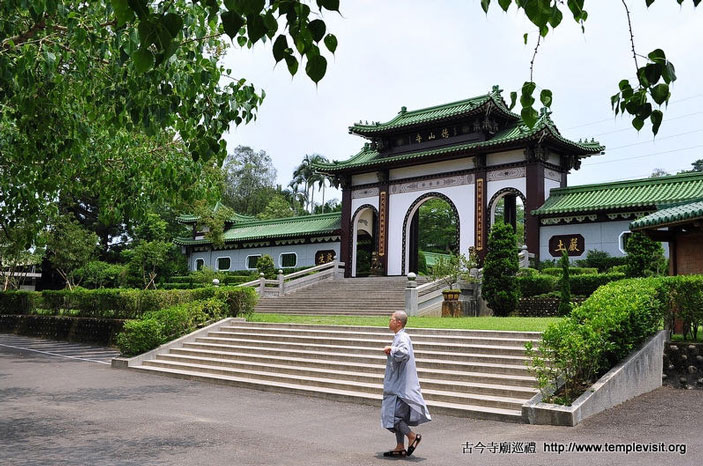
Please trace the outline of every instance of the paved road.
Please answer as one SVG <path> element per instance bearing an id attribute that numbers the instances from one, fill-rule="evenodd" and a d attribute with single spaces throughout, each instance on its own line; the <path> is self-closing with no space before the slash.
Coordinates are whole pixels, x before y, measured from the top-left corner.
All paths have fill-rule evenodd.
<path id="1" fill-rule="evenodd" d="M 379 455 L 394 444 L 393 435 L 381 429 L 378 408 L 311 398 L 214 385 L 116 369 L 81 358 L 80 344 L 61 356 L 62 345 L 53 343 L 52 351 L 39 352 L 19 349 L 21 340 L 8 345 L 9 336 L 0 334 L 0 362 L 0 465 L 66 464 L 119 465 L 165 464 L 264 465 L 347 465 L 388 464 L 396 461 L 429 465 L 544 465 L 548 464 L 629 465 L 691 465 L 703 463 L 703 392 L 662 388 L 592 418 L 573 428 L 508 424 L 440 416 L 418 429 L 425 437 L 415 456 L 402 460 L 384 459 Z M 647 443 L 686 444 L 686 453 L 545 453 L 545 444 L 558 443 Z M 475 449 L 479 442 L 488 447 L 520 448 L 534 442 L 536 453 L 501 453 Z M 42 345 L 28 338 L 35 350 Z"/>

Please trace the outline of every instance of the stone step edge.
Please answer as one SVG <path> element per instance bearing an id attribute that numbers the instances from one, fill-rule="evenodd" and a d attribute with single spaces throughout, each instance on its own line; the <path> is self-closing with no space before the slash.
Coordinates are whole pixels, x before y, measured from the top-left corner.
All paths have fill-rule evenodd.
<path id="1" fill-rule="evenodd" d="M 286 374 L 279 374 L 262 371 L 246 370 L 237 370 L 221 367 L 223 366 L 212 366 L 196 364 L 189 364 L 165 361 L 160 361 L 156 359 L 145 361 L 145 363 L 164 363 L 183 368 L 187 368 L 196 369 L 192 372 L 199 372 L 197 369 L 201 369 L 204 371 L 211 370 L 224 371 L 241 374 L 250 374 L 254 377 L 258 376 L 265 377 L 275 376 L 282 379 L 306 380 L 312 382 L 326 383 L 328 384 L 335 383 L 341 385 L 350 385 L 352 381 L 298 375 L 294 377 Z M 450 396 L 460 398 L 472 399 L 479 398 L 483 400 L 499 403 L 510 403 L 521 404 L 529 400 L 534 394 L 524 399 L 519 398 L 449 391 L 433 389 L 422 390 L 426 395 L 443 396 Z M 353 382 L 353 385 L 364 388 L 368 390 L 375 389 L 382 393 L 383 389 L 383 384 L 360 382 Z"/>
<path id="2" fill-rule="evenodd" d="M 263 383 L 241 378 L 227 376 L 213 377 L 194 372 L 179 370 L 171 370 L 160 368 L 151 368 L 147 366 L 130 367 L 130 370 L 145 371 L 160 375 L 165 375 L 212 383 L 237 386 L 245 388 L 269 391 L 275 391 L 280 393 L 319 397 L 333 400 L 367 404 L 380 407 L 382 396 L 365 393 L 275 382 Z M 431 412 L 461 417 L 523 423 L 521 411 L 472 405 L 463 405 L 438 401 L 426 401 L 428 408 L 433 408 Z"/>
<path id="3" fill-rule="evenodd" d="M 384 356 L 367 355 L 348 353 L 334 353 L 316 350 L 303 350 L 270 348 L 271 350 L 293 352 L 297 354 L 323 355 L 330 356 L 361 357 L 366 358 L 373 357 L 377 357 L 382 360 L 386 360 Z M 184 347 L 191 344 L 205 345 L 218 348 L 241 349 L 261 349 L 255 347 L 239 345 L 225 345 L 213 343 L 193 341 L 184 343 Z M 486 359 L 490 358 L 509 359 L 519 361 L 528 361 L 528 358 L 513 356 L 497 356 L 489 354 L 465 354 L 461 356 L 467 356 Z M 440 359 L 432 359 L 422 357 L 416 358 L 416 362 L 420 362 L 429 364 L 436 363 L 450 363 L 455 364 L 468 362 L 462 361 L 447 361 Z M 483 363 L 474 362 L 470 364 L 494 365 L 499 367 L 516 368 L 526 368 L 525 364 L 513 364 Z M 456 356 L 456 353 L 450 353 L 448 354 Z M 342 347 L 346 349 L 351 347 Z"/>
<path id="4" fill-rule="evenodd" d="M 330 369 L 313 368 L 279 364 L 270 364 L 258 363 L 250 361 L 230 361 L 235 364 L 239 363 L 247 365 L 252 365 L 257 367 L 295 370 L 303 372 L 312 372 L 318 374 L 329 374 L 342 377 L 346 376 L 371 378 L 383 380 L 383 373 L 376 373 L 345 371 Z M 533 396 L 539 391 L 535 388 L 531 388 L 520 386 L 505 385 L 476 382 L 470 382 L 442 379 L 437 379 L 424 377 L 420 377 L 420 384 L 427 383 L 431 383 L 437 385 L 462 386 L 490 390 L 510 390 L 520 392 Z M 184 355 L 174 355 L 174 357 L 189 359 L 197 366 L 220 367 L 228 367 L 218 364 L 211 366 L 209 363 L 223 361 L 218 359 L 195 357 Z M 177 361 L 170 361 L 185 365 L 189 363 Z M 169 355 L 162 355 L 167 361 Z M 162 356 L 157 356 L 156 361 Z M 247 371 L 253 369 L 242 369 Z"/>
<path id="5" fill-rule="evenodd" d="M 312 337 L 342 339 L 347 340 L 350 338 L 342 338 L 342 336 L 354 337 L 359 340 L 370 340 L 372 339 L 363 337 L 372 337 L 383 338 L 388 341 L 392 340 L 393 334 L 389 332 L 366 332 L 304 329 L 282 329 L 277 333 L 257 333 L 260 331 L 267 331 L 278 330 L 264 327 L 240 327 L 227 325 L 220 328 L 217 333 L 240 335 L 273 336 L 300 337 Z M 445 335 L 415 334 L 409 333 L 412 339 L 423 339 L 422 343 L 441 343 L 437 341 L 424 341 L 424 339 L 431 338 L 435 338 L 439 340 L 446 339 L 510 342 L 517 344 L 531 342 L 538 345 L 541 339 L 511 338 L 498 336 L 478 335 Z M 305 335 L 302 333 L 312 333 L 316 335 Z M 460 344 L 462 343 L 448 342 L 448 344 Z M 245 330 L 257 332 L 245 332 Z M 300 331 L 300 335 L 295 333 Z"/>
<path id="6" fill-rule="evenodd" d="M 349 325 L 312 324 L 265 322 L 257 322 L 248 321 L 236 323 L 239 326 L 248 326 L 252 325 L 263 326 L 276 326 L 286 328 L 314 328 L 347 329 L 384 329 L 388 327 L 377 326 Z M 534 335 L 537 338 L 541 338 L 543 332 L 533 331 L 501 330 L 469 329 L 435 328 L 417 327 L 408 327 L 406 330 L 412 335 L 412 331 L 445 332 L 451 333 L 472 332 L 484 332 L 488 333 L 495 332 L 514 334 Z"/>
<path id="7" fill-rule="evenodd" d="M 345 366 L 353 368 L 363 367 L 369 369 L 376 369 L 382 371 L 386 368 L 384 364 L 376 364 L 360 363 L 332 360 L 289 357 L 284 357 L 272 355 L 262 355 L 252 354 L 246 356 L 257 358 L 264 360 L 271 360 L 281 362 L 304 363 L 314 363 L 320 365 L 330 365 Z M 483 372 L 462 371 L 446 369 L 418 368 L 418 372 L 441 373 L 460 376 L 465 375 L 473 377 L 489 377 L 514 381 L 531 382 L 536 381 L 536 377 L 528 376 L 503 374 L 499 373 Z M 197 348 L 175 348 L 172 350 L 180 350 L 197 352 L 203 354 L 203 356 L 180 355 L 176 354 L 178 356 L 219 360 L 230 360 L 237 361 L 233 358 L 226 358 L 208 357 L 208 355 L 220 354 L 230 356 L 239 356 L 241 355 L 231 353 L 197 349 Z M 498 366 L 502 368 L 505 365 L 487 364 L 488 367 Z M 482 365 L 480 362 L 474 365 Z"/>
<path id="8" fill-rule="evenodd" d="M 247 339 L 241 338 L 224 338 L 207 336 L 205 337 L 198 337 L 196 341 L 204 340 L 218 342 L 230 341 L 231 342 L 238 342 L 257 343 L 258 346 L 265 345 L 273 347 L 282 345 L 303 346 L 317 346 L 334 349 L 343 349 L 347 348 L 361 350 L 369 350 L 370 347 L 358 346 L 335 345 L 310 342 L 309 343 L 293 342 L 289 342 L 270 340 Z M 516 352 L 520 352 L 525 351 L 525 348 L 504 346 L 482 345 L 448 345 L 434 345 L 440 347 L 455 347 L 461 349 L 479 349 L 494 350 L 497 356 L 510 356 L 518 358 L 527 357 L 518 355 L 501 355 L 499 351 Z M 459 355 L 472 354 L 471 353 L 444 351 L 437 351 L 433 348 L 431 349 L 414 349 L 414 353 L 425 354 Z M 428 345 L 428 343 L 422 343 L 422 345 Z M 481 354 L 492 354 L 490 353 L 478 353 Z M 384 348 L 379 347 L 379 351 Z M 372 340 L 370 342 L 378 343 Z M 417 344 L 414 347 L 421 345 Z"/>

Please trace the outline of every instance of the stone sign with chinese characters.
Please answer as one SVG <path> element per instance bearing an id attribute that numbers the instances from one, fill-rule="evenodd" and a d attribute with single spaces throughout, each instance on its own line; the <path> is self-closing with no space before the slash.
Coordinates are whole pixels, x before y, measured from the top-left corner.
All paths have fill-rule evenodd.
<path id="1" fill-rule="evenodd" d="M 325 250 L 316 252 L 315 257 L 315 265 L 320 265 L 334 261 L 336 257 L 336 252 L 333 250 Z"/>
<path id="2" fill-rule="evenodd" d="M 566 250 L 569 256 L 579 256 L 583 255 L 585 248 L 585 240 L 583 236 L 579 234 L 573 234 L 571 235 L 564 235 L 552 236 L 549 241 L 549 248 L 550 254 L 554 257 L 561 257 L 563 252 Z"/>

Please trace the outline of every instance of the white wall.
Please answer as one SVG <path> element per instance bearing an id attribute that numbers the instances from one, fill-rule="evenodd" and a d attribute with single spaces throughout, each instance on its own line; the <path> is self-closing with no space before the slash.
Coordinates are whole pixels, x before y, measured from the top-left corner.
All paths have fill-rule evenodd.
<path id="1" fill-rule="evenodd" d="M 365 198 L 352 199 L 351 203 L 350 220 L 353 220 L 353 216 L 357 209 L 361 206 L 367 204 L 374 206 L 378 212 L 378 194 L 376 196 Z"/>
<path id="2" fill-rule="evenodd" d="M 545 201 L 550 195 L 550 190 L 554 188 L 559 188 L 560 186 L 560 182 L 552 180 L 545 178 L 544 181 L 544 187 Z"/>
<path id="3" fill-rule="evenodd" d="M 352 186 L 367 184 L 377 183 L 378 181 L 377 173 L 375 171 L 373 172 L 365 173 L 357 175 L 352 175 Z"/>
<path id="4" fill-rule="evenodd" d="M 389 170 L 389 180 L 396 180 L 421 176 L 445 173 L 456 171 L 465 170 L 474 168 L 474 158 L 467 158 L 438 162 L 424 164 L 408 167 L 393 169 Z"/>
<path id="5" fill-rule="evenodd" d="M 519 148 L 518 150 L 514 150 L 490 154 L 487 155 L 486 161 L 486 165 L 489 166 L 499 165 L 508 163 L 521 162 L 525 160 L 524 150 Z"/>
<path id="6" fill-rule="evenodd" d="M 189 270 L 195 270 L 195 263 L 196 259 L 201 258 L 205 261 L 204 265 L 215 270 L 217 265 L 216 259 L 220 257 L 230 257 L 230 270 L 246 270 L 246 256 L 260 254 L 260 255 L 269 254 L 274 260 L 275 268 L 280 268 L 280 254 L 285 253 L 293 252 L 297 254 L 297 263 L 295 267 L 311 266 L 315 266 L 315 252 L 323 250 L 335 250 L 338 261 L 340 258 L 340 244 L 337 240 L 336 242 L 329 242 L 305 244 L 287 245 L 267 247 L 223 250 L 197 252 L 193 252 L 188 259 Z"/>
<path id="7" fill-rule="evenodd" d="M 426 192 L 417 192 L 394 194 L 390 195 L 389 204 L 389 219 L 387 231 L 388 237 L 388 275 L 399 275 L 407 273 L 401 270 L 402 262 L 403 227 L 405 216 L 413 202 Z M 459 214 L 460 236 L 460 253 L 468 254 L 468 248 L 474 244 L 475 213 L 474 209 L 475 203 L 475 184 L 470 184 L 437 189 L 432 191 L 446 195 L 455 205 Z M 407 246 L 405 263 L 407 269 L 409 248 Z M 408 224 L 412 219 L 412 214 L 408 218 Z M 409 225 L 405 232 L 409 235 Z"/>
<path id="8" fill-rule="evenodd" d="M 500 190 L 506 188 L 512 188 L 516 189 L 526 196 L 526 182 L 525 178 L 514 178 L 516 179 L 511 179 L 495 181 L 487 181 L 487 188 L 486 203 L 490 202 L 491 198 Z M 489 207 L 487 204 L 487 208 Z"/>

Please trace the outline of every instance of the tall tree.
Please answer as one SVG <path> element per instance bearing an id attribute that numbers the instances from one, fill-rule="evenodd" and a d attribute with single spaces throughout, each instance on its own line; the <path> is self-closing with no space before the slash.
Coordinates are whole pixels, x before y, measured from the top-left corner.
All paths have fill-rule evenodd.
<path id="1" fill-rule="evenodd" d="M 264 211 L 273 192 L 275 192 L 276 170 L 273 166 L 271 158 L 264 150 L 256 151 L 247 146 L 237 146 L 232 153 L 225 160 L 223 170 L 225 177 L 225 187 L 222 201 L 238 213 L 248 215 L 256 215 Z"/>
<path id="2" fill-rule="evenodd" d="M 482 293 L 489 306 L 497 316 L 506 316 L 516 309 L 519 297 L 519 288 L 516 275 L 519 268 L 515 233 L 511 225 L 500 222 L 496 222 L 491 228 L 487 245 L 487 254 L 485 258 L 484 265 Z"/>

